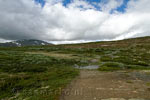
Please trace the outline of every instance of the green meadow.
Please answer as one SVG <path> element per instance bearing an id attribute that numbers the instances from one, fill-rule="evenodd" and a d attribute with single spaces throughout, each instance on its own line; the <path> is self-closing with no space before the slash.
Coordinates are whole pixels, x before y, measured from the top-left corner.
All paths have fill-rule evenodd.
<path id="1" fill-rule="evenodd" d="M 18 47 L 1 47 L 0 50 L 0 99 L 3 100 L 58 100 L 65 87 L 76 77 L 79 75 L 80 69 L 76 69 L 74 66 L 78 66 L 97 65 L 99 66 L 98 71 L 107 71 L 130 70 L 150 70 L 150 37 L 144 37 L 142 38 L 130 39 L 118 41 L 104 42 L 100 42 L 80 44 L 58 45 L 40 46 Z"/>

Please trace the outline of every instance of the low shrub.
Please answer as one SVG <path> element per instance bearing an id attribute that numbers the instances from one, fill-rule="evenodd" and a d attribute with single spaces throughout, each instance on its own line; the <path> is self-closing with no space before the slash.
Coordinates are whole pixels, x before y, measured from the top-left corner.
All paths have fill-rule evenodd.
<path id="1" fill-rule="evenodd" d="M 126 68 L 128 69 L 141 70 L 150 70 L 150 67 L 143 66 L 135 65 L 127 65 Z"/>
<path id="2" fill-rule="evenodd" d="M 100 66 L 98 70 L 103 71 L 109 71 L 122 70 L 123 68 L 123 66 L 121 64 L 112 62 L 108 62 L 110 63 L 106 63 Z"/>
<path id="3" fill-rule="evenodd" d="M 102 56 L 100 60 L 104 62 L 111 61 L 113 60 L 112 57 L 108 56 Z"/>
<path id="4" fill-rule="evenodd" d="M 149 66 L 149 64 L 145 62 L 141 61 L 139 61 L 135 64 L 137 65 L 144 66 Z"/>
<path id="5" fill-rule="evenodd" d="M 101 67 L 97 70 L 102 71 L 112 71 L 121 70 L 121 68 L 117 67 L 110 67 L 104 66 L 102 67 Z"/>

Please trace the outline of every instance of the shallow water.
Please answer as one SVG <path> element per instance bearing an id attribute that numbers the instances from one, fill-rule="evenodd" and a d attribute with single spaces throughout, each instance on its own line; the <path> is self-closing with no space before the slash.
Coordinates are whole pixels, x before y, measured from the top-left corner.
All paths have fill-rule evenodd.
<path id="1" fill-rule="evenodd" d="M 89 65 L 87 66 L 75 66 L 75 68 L 82 69 L 98 69 L 99 67 L 99 65 Z"/>

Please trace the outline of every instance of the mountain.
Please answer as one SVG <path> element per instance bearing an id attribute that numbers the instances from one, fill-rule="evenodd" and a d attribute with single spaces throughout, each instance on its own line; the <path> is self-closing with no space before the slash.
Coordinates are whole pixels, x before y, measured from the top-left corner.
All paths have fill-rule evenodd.
<path id="1" fill-rule="evenodd" d="M 28 46 L 33 46 L 46 45 L 50 45 L 50 43 L 40 40 L 32 39 L 22 39 L 24 40 L 19 40 L 5 43 L 0 43 L 0 46 L 3 47 L 15 47 Z"/>

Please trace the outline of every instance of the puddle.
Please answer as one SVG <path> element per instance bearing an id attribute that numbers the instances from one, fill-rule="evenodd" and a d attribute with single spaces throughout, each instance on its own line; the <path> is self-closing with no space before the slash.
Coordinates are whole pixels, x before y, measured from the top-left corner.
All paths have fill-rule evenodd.
<path id="1" fill-rule="evenodd" d="M 94 65 L 82 66 L 75 65 L 74 67 L 80 69 L 98 69 L 99 67 L 99 65 Z"/>

